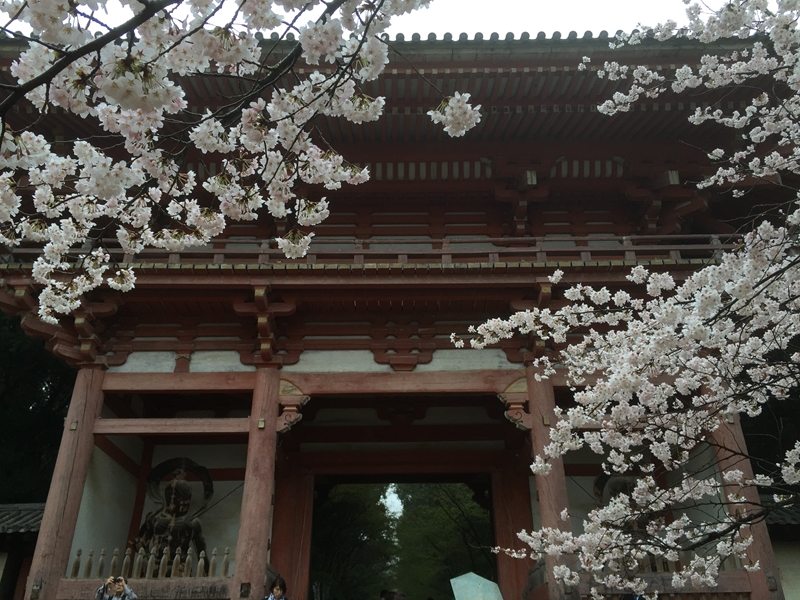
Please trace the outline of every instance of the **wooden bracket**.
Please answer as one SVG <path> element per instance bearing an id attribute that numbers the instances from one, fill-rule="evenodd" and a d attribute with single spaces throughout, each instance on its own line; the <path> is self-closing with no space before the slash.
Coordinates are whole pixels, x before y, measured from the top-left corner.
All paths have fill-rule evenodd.
<path id="1" fill-rule="evenodd" d="M 285 433 L 289 431 L 291 427 L 302 419 L 299 409 L 310 400 L 310 396 L 292 396 L 290 397 L 280 396 L 279 401 L 282 411 L 276 423 L 276 429 L 278 433 Z"/>
<path id="2" fill-rule="evenodd" d="M 299 410 L 310 400 L 310 395 L 305 395 L 293 384 L 285 380 L 281 380 L 278 399 L 281 409 L 281 413 L 277 419 L 276 430 L 279 433 L 285 433 L 289 431 L 291 427 L 302 419 L 302 415 Z"/>
<path id="3" fill-rule="evenodd" d="M 523 393 L 517 392 L 510 392 L 506 393 L 498 394 L 498 398 L 506 405 L 506 410 L 505 414 L 506 418 L 516 425 L 516 427 L 522 430 L 528 430 L 532 429 L 532 416 L 526 410 L 526 406 L 528 402 L 528 397 L 527 392 Z"/>
<path id="4" fill-rule="evenodd" d="M 296 310 L 296 302 L 269 302 L 268 295 L 270 291 L 270 286 L 259 286 L 254 288 L 254 302 L 234 303 L 233 308 L 236 314 L 243 317 L 255 317 L 258 334 L 256 350 L 262 361 L 269 364 L 273 359 L 275 351 L 274 346 L 275 316 L 291 316 Z"/>

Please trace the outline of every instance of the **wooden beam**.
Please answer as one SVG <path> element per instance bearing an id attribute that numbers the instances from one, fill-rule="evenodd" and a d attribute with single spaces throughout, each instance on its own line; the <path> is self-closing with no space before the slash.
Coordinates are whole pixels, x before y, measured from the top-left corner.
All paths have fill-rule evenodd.
<path id="1" fill-rule="evenodd" d="M 304 469 L 316 475 L 372 475 L 391 474 L 486 473 L 492 472 L 515 462 L 515 452 L 504 450 L 479 451 L 475 450 L 454 451 L 450 450 L 412 450 L 408 451 L 331 452 L 308 452 L 288 454 L 288 467 Z"/>
<path id="2" fill-rule="evenodd" d="M 298 428 L 294 435 L 298 443 L 353 443 L 426 442 L 504 440 L 509 430 L 516 431 L 508 423 L 500 424 L 458 425 L 365 426 L 325 427 L 308 426 Z"/>
<path id="3" fill-rule="evenodd" d="M 103 383 L 103 392 L 112 392 L 165 393 L 172 392 L 227 392 L 231 393 L 252 391 L 255 383 L 255 372 L 222 372 L 218 373 L 107 373 Z"/>
<path id="4" fill-rule="evenodd" d="M 143 436 L 160 435 L 233 434 L 246 434 L 249 430 L 249 420 L 245 418 L 178 418 L 174 419 L 164 418 L 120 419 L 107 419 L 99 418 L 95 420 L 94 431 L 95 435 L 139 435 Z"/>
<path id="5" fill-rule="evenodd" d="M 282 372 L 280 377 L 292 383 L 305 394 L 313 396 L 326 394 L 446 393 L 487 393 L 494 394 L 503 392 L 512 382 L 525 377 L 525 371 L 521 369 L 508 370 L 444 371 L 438 372 L 323 373 L 306 373 Z"/>

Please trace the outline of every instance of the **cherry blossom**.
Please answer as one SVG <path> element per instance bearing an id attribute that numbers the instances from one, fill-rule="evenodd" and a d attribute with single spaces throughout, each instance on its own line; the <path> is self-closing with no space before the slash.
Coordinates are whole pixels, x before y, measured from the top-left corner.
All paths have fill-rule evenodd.
<path id="1" fill-rule="evenodd" d="M 325 197 L 297 197 L 296 186 L 333 190 L 367 181 L 368 170 L 354 166 L 314 134 L 314 119 L 320 115 L 362 123 L 380 118 L 385 100 L 368 96 L 359 86 L 380 76 L 389 60 L 389 48 L 381 36 L 394 17 L 428 5 L 425 0 L 332 1 L 264 0 L 148 0 L 124 3 L 125 17 L 104 13 L 104 4 L 93 0 L 71 3 L 39 0 L 30 3 L 0 2 L 5 18 L 4 32 L 24 39 L 28 45 L 10 67 L 18 85 L 7 87 L 0 106 L 4 134 L 0 142 L 0 241 L 10 246 L 33 242 L 44 244 L 33 277 L 42 288 L 39 316 L 50 323 L 81 305 L 83 295 L 102 285 L 128 291 L 135 283 L 135 273 L 112 262 L 104 238 L 114 238 L 132 256 L 151 246 L 177 252 L 189 246 L 203 246 L 222 233 L 230 221 L 255 220 L 262 209 L 299 227 L 274 243 L 291 259 L 306 255 L 316 226 L 331 214 Z M 24 126 L 17 133 L 7 127 L 5 115 L 25 97 L 42 114 L 58 108 L 98 124 L 115 143 L 97 147 L 90 141 L 77 141 L 55 152 L 48 137 Z M 220 99 L 199 111 L 187 105 L 186 81 L 211 74 L 239 78 L 241 95 Z M 467 103 L 468 95 L 455 95 L 435 118 L 452 136 L 461 135 L 479 121 L 479 113 Z M 200 175 L 188 165 L 185 153 L 196 150 L 222 165 L 222 172 Z M 277 55 L 271 36 L 285 39 L 296 31 L 299 38 L 288 55 Z M 38 32 L 34 37 L 10 32 L 17 26 Z M 291 73 L 295 84 L 287 89 L 276 84 Z M 312 68 L 310 73 L 293 69 L 298 60 Z M 322 62 L 329 67 L 325 74 L 313 68 Z M 111 154 L 103 148 L 117 145 Z"/>
<path id="2" fill-rule="evenodd" d="M 554 578 L 568 586 L 577 584 L 579 573 L 589 574 L 593 598 L 602 598 L 604 588 L 655 597 L 638 573 L 652 560 L 666 560 L 677 566 L 671 578 L 673 586 L 714 586 L 724 560 L 734 556 L 747 571 L 761 568 L 747 556 L 753 538 L 749 527 L 773 508 L 800 504 L 800 442 L 769 472 L 746 478 L 738 448 L 727 445 L 718 434 L 739 418 L 758 415 L 768 400 L 794 401 L 800 379 L 800 354 L 792 350 L 800 339 L 800 279 L 797 232 L 800 210 L 798 201 L 744 233 L 737 251 L 718 254 L 710 263 L 680 282 L 667 273 L 634 267 L 626 284 L 612 290 L 583 285 L 558 270 L 549 279 L 567 301 L 563 307 L 534 309 L 491 320 L 473 328 L 467 338 L 452 337 L 456 345 L 482 348 L 520 334 L 544 340 L 551 350 L 532 362 L 540 379 L 562 373 L 573 387 L 575 406 L 559 409 L 548 443 L 531 467 L 538 476 L 552 472 L 551 460 L 583 447 L 601 456 L 607 475 L 628 478 L 632 487 L 591 512 L 580 534 L 553 528 L 519 534 L 534 556 L 575 557 L 555 568 Z M 729 147 L 706 149 L 717 170 L 698 187 L 715 186 L 745 200 L 749 181 L 787 181 L 786 175 L 800 175 L 800 79 L 796 65 L 800 63 L 800 4 L 793 0 L 735 0 L 714 11 L 704 4 L 687 1 L 687 24 L 668 23 L 617 36 L 611 48 L 676 37 L 707 44 L 726 39 L 725 54 L 711 46 L 698 65 L 675 65 L 663 70 L 606 60 L 597 77 L 626 83 L 597 109 L 608 115 L 634 110 L 637 102 L 667 94 L 707 94 L 710 100 L 732 90 L 748 99 L 744 108 L 727 108 L 724 102 L 697 109 L 689 121 L 699 127 L 711 122 L 730 129 L 735 138 Z M 758 488 L 775 493 L 773 506 L 758 502 Z M 592 57 L 584 57 L 577 69 L 585 71 Z M 722 455 L 737 458 L 717 462 Z"/>

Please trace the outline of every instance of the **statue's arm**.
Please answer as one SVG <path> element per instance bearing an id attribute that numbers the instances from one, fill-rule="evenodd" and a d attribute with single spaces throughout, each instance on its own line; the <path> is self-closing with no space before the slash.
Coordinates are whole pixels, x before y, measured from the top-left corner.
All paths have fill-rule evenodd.
<path id="1" fill-rule="evenodd" d="M 192 538 L 194 542 L 197 552 L 198 558 L 200 553 L 206 550 L 206 543 L 202 533 L 201 522 L 197 519 L 193 519 L 191 523 L 193 534 Z"/>
<path id="2" fill-rule="evenodd" d="M 148 513 L 143 523 L 140 528 L 137 536 L 134 542 L 134 546 L 137 551 L 141 548 L 147 549 L 148 544 L 154 535 L 154 525 L 152 515 L 152 513 Z"/>

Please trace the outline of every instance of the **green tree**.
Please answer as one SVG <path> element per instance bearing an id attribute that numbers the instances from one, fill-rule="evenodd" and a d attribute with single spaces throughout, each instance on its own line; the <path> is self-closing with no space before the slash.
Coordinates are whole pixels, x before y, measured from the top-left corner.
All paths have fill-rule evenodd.
<path id="1" fill-rule="evenodd" d="M 396 533 L 399 550 L 397 568 L 398 588 L 413 600 L 423 600 L 430 597 L 439 600 L 453 597 L 450 579 L 468 572 L 473 572 L 496 582 L 496 560 L 490 549 L 494 544 L 488 499 L 488 490 L 479 490 L 477 500 L 475 491 L 463 483 L 436 483 L 432 484 L 398 484 L 395 490 L 403 505 L 403 511 L 398 520 Z"/>
<path id="2" fill-rule="evenodd" d="M 4 430 L 0 438 L 0 503 L 42 502 L 46 499 L 63 429 L 63 421 L 68 407 L 75 378 L 74 370 L 48 352 L 41 341 L 28 338 L 20 328 L 19 319 L 0 314 L 0 421 Z"/>
<path id="3" fill-rule="evenodd" d="M 318 600 L 379 600 L 381 589 L 388 589 L 394 582 L 393 564 L 397 549 L 394 537 L 395 517 L 387 511 L 382 499 L 388 489 L 388 484 L 342 484 L 333 486 L 317 485 L 313 516 L 310 586 L 310 598 Z"/>

